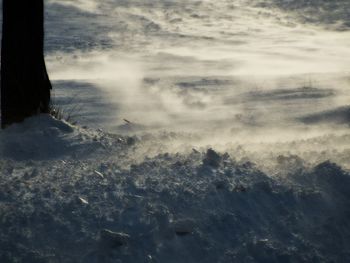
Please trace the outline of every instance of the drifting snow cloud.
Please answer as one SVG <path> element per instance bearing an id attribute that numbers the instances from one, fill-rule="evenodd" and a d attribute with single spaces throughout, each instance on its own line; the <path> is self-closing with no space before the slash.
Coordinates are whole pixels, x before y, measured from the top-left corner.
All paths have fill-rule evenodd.
<path id="1" fill-rule="evenodd" d="M 107 99 L 119 109 L 106 125 L 113 129 L 123 129 L 131 124 L 125 125 L 123 119 L 128 119 L 136 128 L 132 131 L 145 130 L 170 130 L 200 132 L 214 131 L 222 137 L 224 132 L 228 138 L 249 132 L 249 136 L 276 138 L 278 133 L 292 137 L 300 136 L 300 130 L 305 134 L 304 124 L 300 121 L 304 116 L 334 109 L 348 103 L 349 95 L 347 91 L 349 84 L 347 79 L 350 51 L 348 45 L 350 38 L 345 32 L 330 31 L 297 23 L 293 16 L 289 17 L 275 9 L 247 6 L 238 1 L 234 3 L 224 1 L 214 4 L 209 1 L 192 2 L 187 5 L 159 1 L 143 3 L 126 1 L 117 2 L 104 2 L 103 11 L 105 15 L 95 18 L 100 22 L 89 27 L 89 35 L 97 36 L 101 33 L 111 41 L 109 45 L 93 46 L 89 50 L 76 46 L 67 52 L 53 52 L 48 57 L 48 64 L 51 78 L 57 80 L 88 81 L 107 95 Z M 87 5 L 81 8 L 81 2 L 76 2 L 74 8 L 95 10 L 96 5 Z M 80 27 L 84 27 L 85 20 L 81 20 Z M 322 128 L 323 133 L 330 130 Z"/>

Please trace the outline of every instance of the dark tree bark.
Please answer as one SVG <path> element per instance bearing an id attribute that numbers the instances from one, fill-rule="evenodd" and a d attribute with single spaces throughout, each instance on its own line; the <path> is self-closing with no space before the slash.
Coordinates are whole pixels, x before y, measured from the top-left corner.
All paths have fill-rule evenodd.
<path id="1" fill-rule="evenodd" d="M 51 84 L 47 72 L 44 59 L 44 7 L 43 0 L 3 0 L 3 22 L 1 60 L 1 126 L 3 128 L 15 122 L 20 122 L 27 117 L 40 113 L 49 113 L 49 108 Z"/>

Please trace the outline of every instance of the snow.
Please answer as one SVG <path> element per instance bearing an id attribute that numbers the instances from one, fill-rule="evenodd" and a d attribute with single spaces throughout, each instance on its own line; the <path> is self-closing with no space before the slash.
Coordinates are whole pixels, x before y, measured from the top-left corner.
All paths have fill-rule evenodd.
<path id="1" fill-rule="evenodd" d="M 58 120 L 46 114 L 33 117 L 0 131 L 0 262 L 165 262 L 223 262 L 347 262 L 350 255 L 350 196 L 348 191 L 350 187 L 349 80 L 349 48 L 348 1 L 254 0 L 187 1 L 153 0 L 94 1 L 46 0 L 46 61 L 54 87 L 53 94 L 54 103 L 70 121 Z"/>
<path id="2" fill-rule="evenodd" d="M 346 12 L 349 1 L 337 1 L 333 10 L 329 1 L 288 1 L 254 1 L 175 1 L 104 1 L 88 12 L 78 1 L 49 1 L 47 6 L 46 27 L 47 66 L 55 87 L 55 98 L 65 105 L 73 95 L 82 107 L 83 125 L 97 123 L 101 128 L 115 132 L 121 132 L 124 118 L 138 124 L 140 129 L 149 131 L 162 129 L 181 131 L 206 130 L 219 126 L 220 132 L 229 130 L 264 126 L 295 128 L 305 116 L 331 111 L 347 105 L 349 98 L 348 68 L 350 55 L 348 30 L 329 27 L 347 21 Z M 333 24 L 321 16 L 315 23 L 301 21 L 299 16 L 309 9 L 313 10 L 312 17 L 319 9 L 333 17 L 339 15 Z M 88 103 L 95 103 L 89 107 L 79 97 L 89 97 Z M 102 121 L 95 117 L 101 110 L 105 113 Z M 268 104 L 260 98 L 271 96 Z M 284 91 L 285 97 L 276 97 Z"/>
<path id="3" fill-rule="evenodd" d="M 316 165 L 309 165 L 299 157 L 278 157 L 274 163 L 280 167 L 274 170 L 276 174 L 266 174 L 255 164 L 215 150 L 202 148 L 197 150 L 177 152 L 166 151 L 167 145 L 161 145 L 165 152 L 150 157 L 149 144 L 160 143 L 160 139 L 141 137 L 125 137 L 71 125 L 46 115 L 34 117 L 0 132 L 1 146 L 0 175 L 0 213 L 1 217 L 0 256 L 1 262 L 230 262 L 234 261 L 243 262 L 345 262 L 350 253 L 348 245 L 349 241 L 350 174 L 332 162 L 326 161 Z"/>

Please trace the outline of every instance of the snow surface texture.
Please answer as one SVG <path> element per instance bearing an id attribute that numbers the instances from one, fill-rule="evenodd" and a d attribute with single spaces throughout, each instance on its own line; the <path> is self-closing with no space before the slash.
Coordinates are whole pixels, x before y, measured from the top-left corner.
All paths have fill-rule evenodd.
<path id="1" fill-rule="evenodd" d="M 126 0 L 122 1 L 59 1 L 51 0 L 47 2 L 46 43 L 48 67 L 55 86 L 55 98 L 58 103 L 66 106 L 68 102 L 81 105 L 79 122 L 85 124 L 98 123 L 102 128 L 117 132 L 124 131 L 124 118 L 138 124 L 136 131 L 168 130 L 198 132 L 205 130 L 218 130 L 218 136 L 223 132 L 249 130 L 268 127 L 305 131 L 305 129 L 326 133 L 335 129 L 329 127 L 329 123 L 334 124 L 331 118 L 312 118 L 316 114 L 328 116 L 329 112 L 337 111 L 347 105 L 349 100 L 349 77 L 350 37 L 346 25 L 348 21 L 349 1 L 288 1 L 270 0 L 174 1 L 165 0 L 147 1 Z M 344 110 L 336 120 L 336 124 L 347 124 L 348 115 Z M 97 97 L 102 97 L 89 107 L 81 97 Z M 312 17 L 315 22 L 300 17 Z M 325 123 L 327 128 L 317 126 Z M 101 110 L 105 113 L 101 121 Z"/>
<path id="2" fill-rule="evenodd" d="M 1 145 L 0 176 L 0 262 L 346 262 L 349 257 L 350 227 L 349 219 L 350 213 L 350 175 L 335 164 L 327 161 L 310 167 L 301 159 L 295 156 L 278 156 L 275 165 L 280 167 L 280 172 L 271 177 L 260 170 L 251 162 L 209 149 L 201 149 L 178 153 L 163 153 L 160 148 L 156 156 L 135 160 L 149 143 L 156 147 L 162 147 L 161 143 L 153 138 L 125 137 L 79 128 L 44 115 L 31 119 L 0 132 Z"/>
<path id="3" fill-rule="evenodd" d="M 349 21 L 349 1 L 253 0 L 220 1 L 156 0 L 46 0 L 46 60 L 54 88 L 54 102 L 77 126 L 44 115 L 29 119 L 0 132 L 0 262 L 211 262 L 347 262 L 350 255 L 350 229 L 349 190 L 350 186 L 349 81 L 350 48 Z"/>

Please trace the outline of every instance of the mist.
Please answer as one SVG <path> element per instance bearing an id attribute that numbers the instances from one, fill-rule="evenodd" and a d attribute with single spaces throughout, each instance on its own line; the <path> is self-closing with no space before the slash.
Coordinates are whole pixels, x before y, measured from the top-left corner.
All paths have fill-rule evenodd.
<path id="1" fill-rule="evenodd" d="M 350 255 L 350 132 L 350 44 L 350 0 L 45 0 L 45 60 L 52 85 L 50 114 L 39 114 L 0 130 L 0 262 L 124 262 L 204 262 L 347 262 Z"/>
<path id="2" fill-rule="evenodd" d="M 95 121 L 107 131 L 131 134 L 164 133 L 174 132 L 180 135 L 177 142 L 172 141 L 166 148 L 184 144 L 200 146 L 212 145 L 228 150 L 231 143 L 242 144 L 258 151 L 257 143 L 271 143 L 270 148 L 275 148 L 275 143 L 305 140 L 327 136 L 341 136 L 347 133 L 348 125 L 349 80 L 350 36 L 347 30 L 340 30 L 341 15 L 331 27 L 331 22 L 320 17 L 318 22 L 302 20 L 291 2 L 291 9 L 277 1 L 221 1 L 215 4 L 208 1 L 195 1 L 184 4 L 180 1 L 160 1 L 150 2 L 128 1 L 99 3 L 95 1 L 59 1 L 51 0 L 47 9 L 47 58 L 51 79 L 60 82 L 74 82 L 84 93 L 99 94 L 105 106 L 82 105 L 84 115 L 98 116 L 104 106 L 102 122 L 96 118 L 78 119 L 82 123 L 88 125 Z M 50 13 L 50 7 L 63 6 L 66 11 L 61 20 L 66 31 L 88 30 L 93 37 L 74 35 L 63 44 L 68 50 L 50 44 L 62 34 L 56 31 L 55 22 L 61 14 Z M 57 89 L 58 102 L 64 100 Z M 298 155 L 304 151 L 299 147 L 295 147 Z M 310 8 L 304 9 L 306 15 L 311 12 Z M 330 16 L 334 17 L 333 10 L 329 10 Z M 89 83 L 88 88 L 84 88 L 84 83 Z"/>

